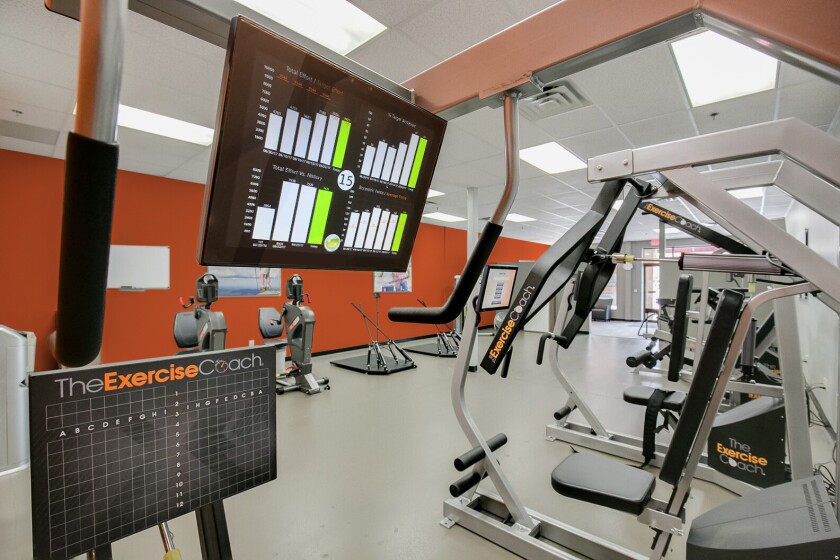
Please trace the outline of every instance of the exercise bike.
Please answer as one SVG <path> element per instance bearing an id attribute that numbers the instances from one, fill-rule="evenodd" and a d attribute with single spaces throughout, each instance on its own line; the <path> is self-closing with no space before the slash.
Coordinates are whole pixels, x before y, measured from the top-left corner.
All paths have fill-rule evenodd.
<path id="1" fill-rule="evenodd" d="M 285 295 L 290 301 L 283 305 L 282 313 L 271 307 L 260 308 L 258 318 L 260 331 L 267 344 L 276 344 L 278 365 L 277 370 L 276 391 L 278 395 L 294 391 L 300 391 L 308 395 L 331 389 L 327 376 L 317 380 L 312 374 L 311 352 L 315 318 L 314 312 L 308 306 L 302 305 L 305 295 L 308 301 L 308 294 L 303 294 L 303 282 L 301 277 L 295 273 L 287 282 Z M 292 364 L 285 369 L 285 349 L 288 345 Z M 287 339 L 280 339 L 285 329 Z"/>

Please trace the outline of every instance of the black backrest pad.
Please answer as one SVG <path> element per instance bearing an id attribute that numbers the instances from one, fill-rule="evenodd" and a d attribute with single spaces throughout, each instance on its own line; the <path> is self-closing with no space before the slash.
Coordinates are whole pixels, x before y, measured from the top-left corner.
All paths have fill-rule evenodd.
<path id="1" fill-rule="evenodd" d="M 709 330 L 707 339 L 695 368 L 692 382 L 676 428 L 661 468 L 659 478 L 665 482 L 674 485 L 679 479 L 694 445 L 705 445 L 705 442 L 696 442 L 698 431 L 709 406 L 711 397 L 718 383 L 726 383 L 727 379 L 721 379 L 721 369 L 741 312 L 744 294 L 725 289 Z M 715 414 L 717 410 L 709 410 L 708 414 Z M 711 403 L 716 407 L 718 403 Z"/>
<path id="2" fill-rule="evenodd" d="M 690 308 L 693 285 L 693 276 L 684 274 L 679 277 L 674 315 L 671 329 L 672 339 L 668 372 L 668 380 L 676 383 L 680 378 L 680 372 L 684 362 L 688 320 L 686 315 Z"/>
<path id="3" fill-rule="evenodd" d="M 176 313 L 173 328 L 173 335 L 176 343 L 179 348 L 191 348 L 198 345 L 198 328 L 195 314 L 191 311 Z"/>
<path id="4" fill-rule="evenodd" d="M 259 328 L 262 336 L 266 339 L 276 338 L 282 335 L 283 331 L 283 325 L 281 321 L 281 314 L 273 307 L 259 308 L 258 320 Z"/>

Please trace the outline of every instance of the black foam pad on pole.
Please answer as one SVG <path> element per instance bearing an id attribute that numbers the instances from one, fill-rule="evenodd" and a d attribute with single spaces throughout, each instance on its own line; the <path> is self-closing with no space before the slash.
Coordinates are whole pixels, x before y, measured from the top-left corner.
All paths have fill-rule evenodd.
<path id="1" fill-rule="evenodd" d="M 105 302 L 118 157 L 118 145 L 95 140 L 70 132 L 67 143 L 59 279 L 55 356 L 61 364 L 75 367 L 91 363 L 100 351 L 103 333 Z"/>

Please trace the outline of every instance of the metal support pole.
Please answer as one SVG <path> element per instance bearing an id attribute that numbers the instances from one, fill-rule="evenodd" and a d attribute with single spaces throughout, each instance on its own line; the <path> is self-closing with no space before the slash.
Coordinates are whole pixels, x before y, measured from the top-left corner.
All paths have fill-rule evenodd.
<path id="1" fill-rule="evenodd" d="M 809 429 L 809 414 L 805 386 L 796 310 L 796 297 L 776 299 L 773 303 L 776 320 L 777 340 L 785 403 L 785 416 L 789 448 L 791 471 L 793 481 L 813 476 L 813 463 Z"/>
<path id="2" fill-rule="evenodd" d="M 99 141 L 113 143 L 116 138 L 117 113 L 120 94 L 123 62 L 124 40 L 129 0 L 81 0 L 81 22 L 79 72 L 77 86 L 77 103 L 74 130 L 77 134 Z"/>

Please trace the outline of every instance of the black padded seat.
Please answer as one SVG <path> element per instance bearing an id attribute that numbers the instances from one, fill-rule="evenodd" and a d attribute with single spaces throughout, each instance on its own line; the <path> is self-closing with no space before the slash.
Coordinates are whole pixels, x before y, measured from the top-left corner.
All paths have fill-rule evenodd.
<path id="1" fill-rule="evenodd" d="M 651 473 L 601 456 L 584 453 L 575 453 L 563 460 L 553 471 L 551 475 L 552 487 L 559 493 L 565 496 L 637 515 L 641 514 L 650 498 L 655 486 L 656 479 Z"/>
<path id="2" fill-rule="evenodd" d="M 656 389 L 655 387 L 643 385 L 638 385 L 626 389 L 623 394 L 624 401 L 636 405 L 647 406 L 650 399 Z M 687 395 L 681 391 L 672 391 L 665 399 L 662 404 L 661 409 L 676 412 L 681 412 Z"/>

